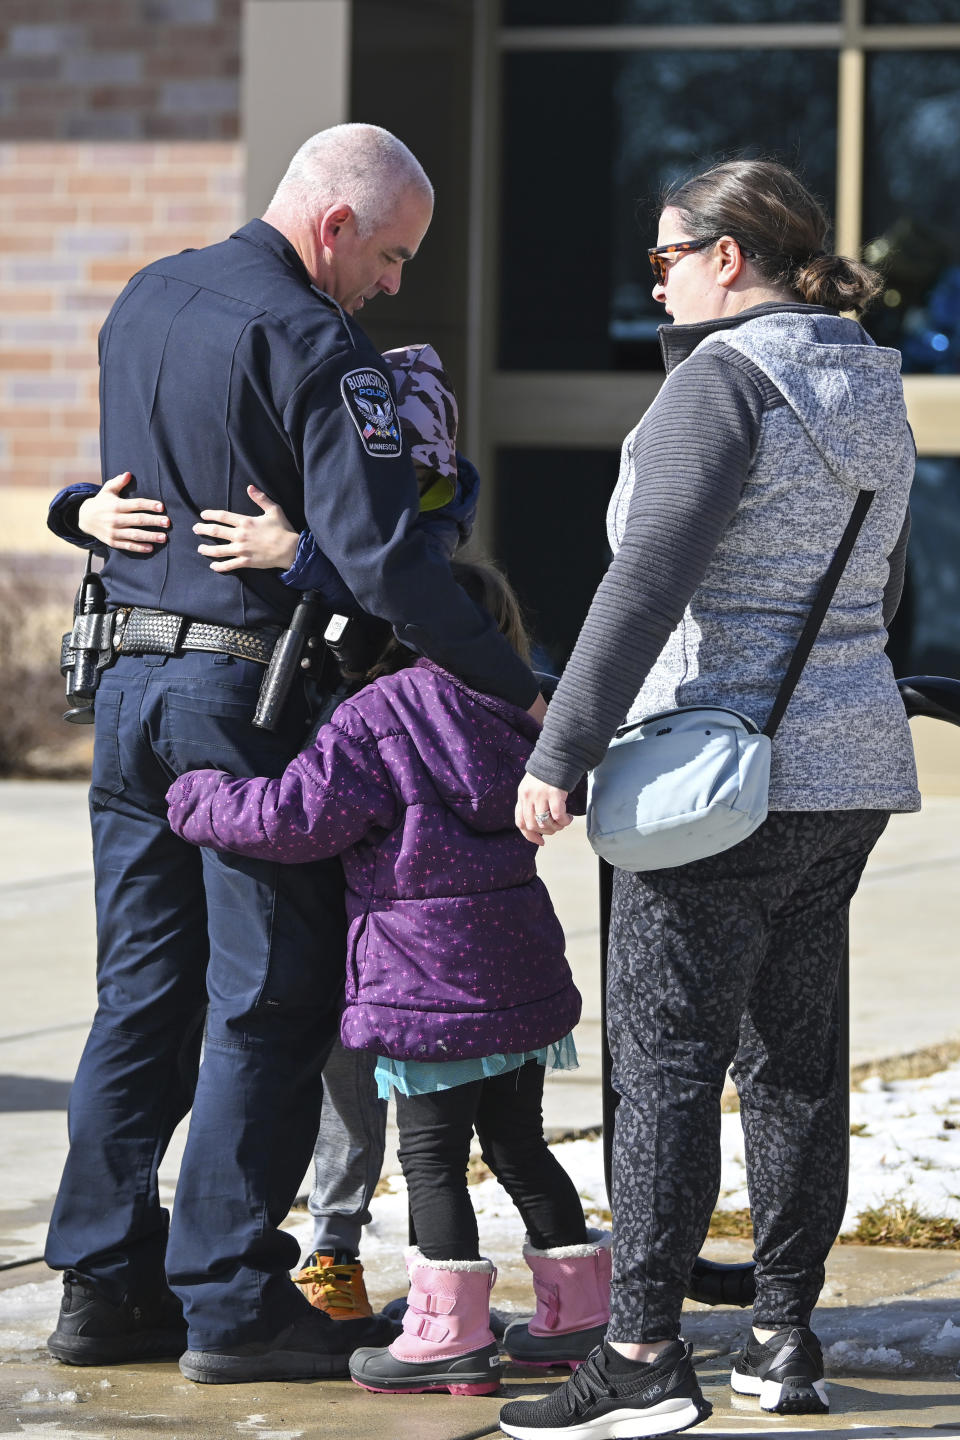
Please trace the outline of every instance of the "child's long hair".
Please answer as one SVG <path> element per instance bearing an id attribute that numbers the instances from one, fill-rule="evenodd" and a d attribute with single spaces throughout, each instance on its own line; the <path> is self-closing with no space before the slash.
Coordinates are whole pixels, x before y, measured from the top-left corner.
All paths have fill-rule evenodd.
<path id="1" fill-rule="evenodd" d="M 484 558 L 451 561 L 451 571 L 456 581 L 476 604 L 491 614 L 499 629 L 519 656 L 529 665 L 531 656 L 531 643 L 518 598 L 506 577 L 494 562 Z M 419 655 L 392 636 L 365 678 L 368 683 L 384 675 L 394 673 L 415 663 Z"/>

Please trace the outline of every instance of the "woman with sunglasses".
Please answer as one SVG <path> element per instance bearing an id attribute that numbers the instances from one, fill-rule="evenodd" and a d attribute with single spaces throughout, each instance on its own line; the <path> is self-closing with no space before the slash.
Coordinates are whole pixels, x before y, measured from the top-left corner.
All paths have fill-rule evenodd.
<path id="1" fill-rule="evenodd" d="M 624 443 L 620 476 L 607 515 L 613 560 L 595 596 L 520 787 L 516 819 L 526 838 L 539 845 L 569 822 L 565 798 L 583 772 L 598 764 L 620 723 L 684 705 L 722 705 L 764 724 L 810 605 L 862 488 L 876 494 L 773 745 L 769 818 L 748 840 L 706 860 L 638 874 L 615 870 L 609 953 L 608 1020 L 619 1104 L 613 1150 L 614 1266 L 611 1316 L 605 1344 L 549 1399 L 506 1406 L 501 1427 L 516 1437 L 661 1435 L 693 1426 L 709 1414 L 680 1334 L 681 1303 L 719 1191 L 720 1093 L 731 1062 L 740 1098 L 757 1265 L 753 1330 L 731 1373 L 732 1388 L 780 1415 L 826 1411 L 822 1351 L 809 1323 L 823 1283 L 825 1259 L 842 1223 L 846 1195 L 845 1076 L 840 1065 L 837 979 L 845 949 L 849 901 L 890 813 L 920 806 L 909 729 L 883 645 L 902 585 L 914 448 L 906 418 L 897 352 L 878 348 L 853 318 L 881 288 L 875 271 L 828 252 L 826 214 L 789 170 L 771 162 L 737 161 L 715 166 L 668 193 L 651 255 L 657 299 L 674 321 L 659 332 L 668 376 L 656 400 Z"/>

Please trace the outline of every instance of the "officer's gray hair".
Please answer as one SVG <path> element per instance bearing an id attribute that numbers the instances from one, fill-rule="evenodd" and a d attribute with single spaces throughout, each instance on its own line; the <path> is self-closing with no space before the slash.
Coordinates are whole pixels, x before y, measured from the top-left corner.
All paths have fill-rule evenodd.
<path id="1" fill-rule="evenodd" d="M 366 124 L 346 123 L 328 128 L 310 137 L 294 155 L 270 205 L 294 212 L 299 222 L 309 222 L 337 203 L 349 204 L 354 213 L 359 234 L 364 237 L 389 221 L 402 194 L 412 188 L 433 200 L 433 187 L 420 163 L 405 144 L 384 128 Z"/>

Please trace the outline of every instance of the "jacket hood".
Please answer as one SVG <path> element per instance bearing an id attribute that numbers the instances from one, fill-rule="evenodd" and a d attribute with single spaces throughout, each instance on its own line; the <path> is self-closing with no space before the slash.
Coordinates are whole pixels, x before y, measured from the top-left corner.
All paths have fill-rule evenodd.
<path id="1" fill-rule="evenodd" d="M 541 727 L 527 712 L 498 697 L 475 691 L 460 679 L 428 659 L 421 658 L 411 667 L 376 682 L 380 702 L 389 708 L 390 716 L 410 736 L 446 807 L 469 829 L 486 833 L 513 828 L 516 791 Z M 367 713 L 360 694 L 353 699 Z M 376 727 L 379 731 L 382 721 L 378 715 Z"/>
<path id="2" fill-rule="evenodd" d="M 803 307 L 758 314 L 738 326 L 709 334 L 698 346 L 721 345 L 738 351 L 764 372 L 785 399 L 830 472 L 844 485 L 875 490 L 899 470 L 887 462 L 911 443 L 900 374 L 900 352 L 876 346 L 859 324 L 837 314 Z"/>

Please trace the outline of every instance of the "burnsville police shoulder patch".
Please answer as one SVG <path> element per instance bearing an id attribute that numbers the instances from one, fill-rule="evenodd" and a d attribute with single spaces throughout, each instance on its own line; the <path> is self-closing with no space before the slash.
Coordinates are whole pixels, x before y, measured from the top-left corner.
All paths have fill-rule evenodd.
<path id="1" fill-rule="evenodd" d="M 341 380 L 341 391 L 344 403 L 356 426 L 364 448 L 368 454 L 377 458 L 396 458 L 402 454 L 401 434 L 393 397 L 388 381 L 379 370 L 363 368 L 346 373 Z"/>

